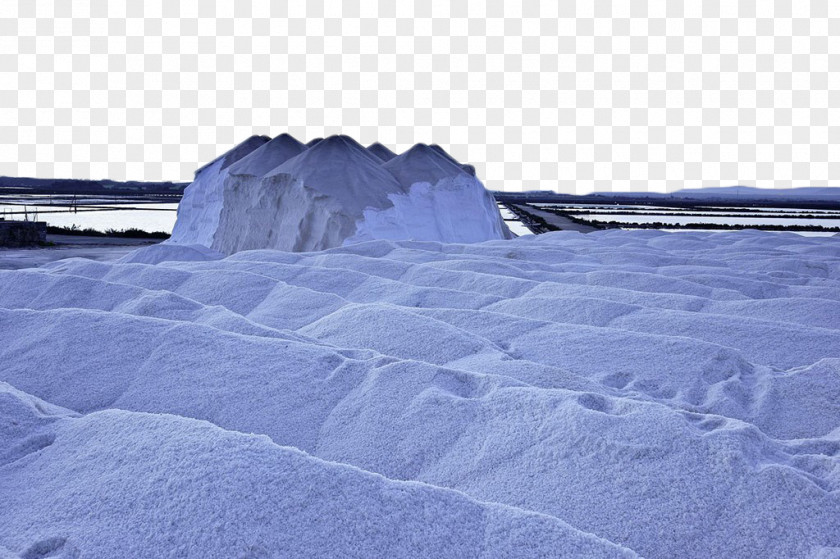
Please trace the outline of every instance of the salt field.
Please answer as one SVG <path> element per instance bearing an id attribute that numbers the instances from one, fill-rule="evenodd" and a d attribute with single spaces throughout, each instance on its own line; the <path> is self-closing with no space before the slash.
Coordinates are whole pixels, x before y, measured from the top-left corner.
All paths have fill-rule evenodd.
<path id="1" fill-rule="evenodd" d="M 163 203 L 147 202 L 123 197 L 107 198 L 100 196 L 79 196 L 74 198 L 44 196 L 23 198 L 17 195 L 0 195 L 0 216 L 8 219 L 45 221 L 51 226 L 84 229 L 92 229 L 102 232 L 135 228 L 150 232 L 160 231 L 170 233 L 176 221 L 177 202 Z"/>
<path id="2" fill-rule="evenodd" d="M 643 224 L 661 224 L 665 230 L 668 226 L 714 224 L 745 228 L 753 226 L 777 226 L 781 230 L 788 226 L 822 228 L 833 228 L 840 227 L 840 211 L 835 210 L 799 208 L 743 207 L 677 207 L 642 205 L 584 204 L 561 204 L 535 203 L 534 206 L 543 210 L 556 210 L 578 219 L 620 225 Z"/>
<path id="3" fill-rule="evenodd" d="M 776 225 L 781 227 L 793 225 L 825 227 L 840 227 L 840 219 L 819 219 L 794 217 L 795 215 L 782 217 L 766 216 L 747 217 L 739 216 L 705 215 L 689 216 L 674 214 L 657 213 L 628 215 L 604 213 L 599 212 L 592 214 L 572 214 L 576 217 L 614 223 L 662 223 L 666 225 L 677 225 L 710 223 L 742 226 L 747 229 L 752 225 Z"/>
<path id="4" fill-rule="evenodd" d="M 0 472 L 0 545 L 18 552 L 55 543 L 93 555 L 165 555 L 168 549 L 188 548 L 208 557 L 237 555 L 253 545 L 311 555 L 362 555 L 383 549 L 398 555 L 478 556 L 483 548 L 502 555 L 549 556 L 558 550 L 584 556 L 809 556 L 840 547 L 840 499 L 838 495 L 840 400 L 840 239 L 757 232 L 699 233 L 616 230 L 586 234 L 563 232 L 469 245 L 376 241 L 311 253 L 252 250 L 230 256 L 178 245 L 154 245 L 112 264 L 73 258 L 30 270 L 0 273 L 0 358 L 4 364 Z"/>
<path id="5" fill-rule="evenodd" d="M 172 239 L 105 259 L 69 258 L 0 274 L 0 557 L 727 557 L 835 557 L 840 549 L 840 239 L 750 230 L 723 233 L 645 230 L 560 231 L 514 238 L 497 206 L 470 169 L 422 143 L 401 155 L 339 136 L 308 144 L 255 136 L 200 169 L 181 203 Z M 364 207 L 339 187 L 368 188 Z M 344 182 L 322 168 L 340 168 Z"/>

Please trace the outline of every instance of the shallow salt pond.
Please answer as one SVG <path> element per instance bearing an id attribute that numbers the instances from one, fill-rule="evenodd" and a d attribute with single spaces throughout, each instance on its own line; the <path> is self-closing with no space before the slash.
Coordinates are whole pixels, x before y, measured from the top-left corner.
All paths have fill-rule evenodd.
<path id="1" fill-rule="evenodd" d="M 45 203 L 49 198 L 26 199 L 19 196 L 13 197 L 0 197 L 0 217 L 17 220 L 32 220 L 45 221 L 49 226 L 64 227 L 76 227 L 80 229 L 92 229 L 104 232 L 110 229 L 121 230 L 134 228 L 152 232 L 162 231 L 168 233 L 172 232 L 176 219 L 178 203 L 149 203 L 141 201 L 98 197 L 78 198 L 77 204 L 70 206 L 73 202 L 65 198 L 53 200 L 53 204 Z"/>
<path id="2" fill-rule="evenodd" d="M 687 216 L 683 215 L 655 214 L 637 214 L 631 215 L 600 213 L 594 219 L 601 221 L 619 223 L 661 223 L 677 225 L 709 223 L 746 226 L 755 225 L 775 225 L 782 226 L 799 225 L 819 227 L 840 227 L 840 220 L 800 218 L 794 217 L 734 217 L 714 215 Z M 592 214 L 572 214 L 583 219 L 593 219 Z"/>

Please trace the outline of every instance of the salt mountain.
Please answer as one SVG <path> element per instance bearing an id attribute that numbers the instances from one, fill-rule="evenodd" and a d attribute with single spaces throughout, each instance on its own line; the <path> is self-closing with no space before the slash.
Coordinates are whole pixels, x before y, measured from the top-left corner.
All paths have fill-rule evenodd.
<path id="1" fill-rule="evenodd" d="M 373 239 L 438 241 L 463 243 L 513 238 L 500 215 L 493 197 L 476 177 L 473 166 L 462 165 L 437 145 L 417 144 L 403 154 L 397 155 L 379 143 L 364 147 L 348 136 L 337 135 L 303 144 L 286 133 L 273 138 L 253 136 L 198 170 L 193 183 L 185 190 L 170 243 L 203 246 L 228 254 L 244 250 L 268 248 L 290 251 L 314 251 Z"/>

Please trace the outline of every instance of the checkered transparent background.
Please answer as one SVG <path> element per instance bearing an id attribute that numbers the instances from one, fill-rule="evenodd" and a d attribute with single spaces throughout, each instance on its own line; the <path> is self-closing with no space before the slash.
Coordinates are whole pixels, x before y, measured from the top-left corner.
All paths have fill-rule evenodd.
<path id="1" fill-rule="evenodd" d="M 635 190 L 670 191 L 680 188 L 739 184 L 767 187 L 840 185 L 840 2 L 833 0 L 620 1 L 470 2 L 318 1 L 107 1 L 1 0 L 0 5 L 0 175 L 151 180 L 190 180 L 194 169 L 253 133 L 274 135 L 287 131 L 301 140 L 342 132 L 366 144 L 378 140 L 398 151 L 418 142 L 439 143 L 460 160 L 474 163 L 488 187 L 507 190 L 550 189 L 566 192 Z"/>

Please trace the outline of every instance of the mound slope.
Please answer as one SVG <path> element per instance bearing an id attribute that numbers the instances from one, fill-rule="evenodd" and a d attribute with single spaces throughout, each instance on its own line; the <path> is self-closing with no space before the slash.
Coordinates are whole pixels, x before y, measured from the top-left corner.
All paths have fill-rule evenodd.
<path id="1" fill-rule="evenodd" d="M 420 557 L 478 557 L 491 548 L 494 554 L 515 555 L 526 545 L 533 553 L 571 556 L 632 557 L 634 553 L 579 531 L 553 518 L 499 505 L 478 502 L 457 492 L 417 483 L 397 482 L 344 465 L 326 462 L 290 448 L 275 445 L 266 437 L 225 431 L 207 423 L 178 417 L 109 410 L 78 418 L 7 387 L 0 387 L 0 401 L 11 401 L 17 406 L 0 408 L 4 419 L 29 426 L 11 456 L 0 457 L 0 493 L 5 499 L 0 511 L 0 543 L 9 550 L 19 550 L 22 556 L 110 556 L 159 557 L 179 555 L 209 557 L 254 556 L 360 557 L 383 556 Z"/>
<path id="2" fill-rule="evenodd" d="M 300 142 L 288 134 L 281 134 L 240 159 L 230 167 L 229 173 L 233 175 L 250 175 L 261 177 L 287 160 L 300 154 L 306 147 Z"/>

